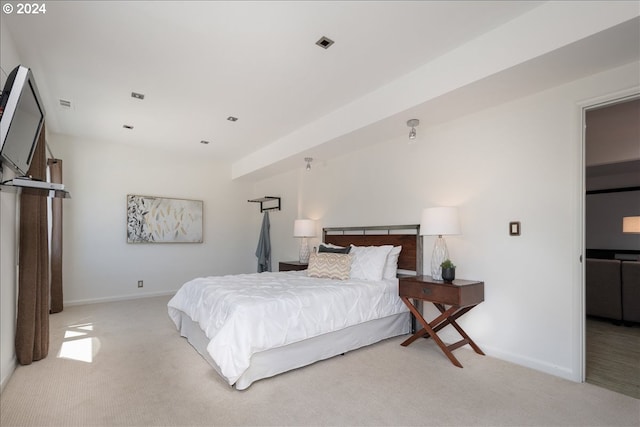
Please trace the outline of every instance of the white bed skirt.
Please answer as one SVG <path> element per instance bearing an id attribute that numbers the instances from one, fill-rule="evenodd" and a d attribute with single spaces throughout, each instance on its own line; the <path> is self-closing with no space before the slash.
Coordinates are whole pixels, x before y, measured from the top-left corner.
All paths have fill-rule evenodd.
<path id="1" fill-rule="evenodd" d="M 255 381 L 266 378 L 322 360 L 396 336 L 408 334 L 411 328 L 409 311 L 370 321 L 325 334 L 299 342 L 253 354 L 251 358 L 251 365 L 235 383 L 236 389 L 243 390 L 247 388 Z M 186 337 L 189 342 L 224 379 L 220 369 L 206 350 L 209 340 L 196 322 L 181 311 L 180 335 Z"/>

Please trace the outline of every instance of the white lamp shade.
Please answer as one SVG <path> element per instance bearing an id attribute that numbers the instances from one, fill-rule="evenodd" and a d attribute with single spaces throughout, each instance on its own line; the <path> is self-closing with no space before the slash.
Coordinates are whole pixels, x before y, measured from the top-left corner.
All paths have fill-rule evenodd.
<path id="1" fill-rule="evenodd" d="M 294 237 L 315 237 L 315 221 L 308 219 L 297 219 L 294 223 Z"/>
<path id="2" fill-rule="evenodd" d="M 460 224 L 458 214 L 458 209 L 455 207 L 435 207 L 424 209 L 421 216 L 420 229 L 420 235 L 453 235 L 460 234 Z"/>
<path id="3" fill-rule="evenodd" d="M 628 217 L 623 217 L 623 233 L 640 233 L 640 216 L 630 216 Z"/>

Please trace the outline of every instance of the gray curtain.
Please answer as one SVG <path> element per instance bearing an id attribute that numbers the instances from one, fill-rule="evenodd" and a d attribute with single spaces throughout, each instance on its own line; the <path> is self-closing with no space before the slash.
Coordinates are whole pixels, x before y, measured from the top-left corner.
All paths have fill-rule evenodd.
<path id="1" fill-rule="evenodd" d="M 257 248 L 255 254 L 258 259 L 257 273 L 268 271 L 271 271 L 271 256 L 270 233 L 270 225 L 268 211 L 265 210 L 261 229 Z"/>

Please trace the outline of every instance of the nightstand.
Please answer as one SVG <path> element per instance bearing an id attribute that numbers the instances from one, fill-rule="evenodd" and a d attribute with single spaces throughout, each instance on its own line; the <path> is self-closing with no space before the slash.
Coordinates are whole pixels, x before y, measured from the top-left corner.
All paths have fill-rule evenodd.
<path id="1" fill-rule="evenodd" d="M 485 355 L 482 351 L 456 322 L 459 317 L 465 314 L 484 300 L 484 283 L 479 281 L 455 280 L 451 283 L 434 280 L 429 276 L 414 276 L 399 278 L 399 296 L 415 317 L 424 326 L 401 344 L 403 346 L 408 346 L 420 337 L 432 338 L 454 365 L 463 368 L 452 352 L 463 345 L 469 344 L 477 354 Z M 437 332 L 448 325 L 452 325 L 462 337 L 462 340 L 447 346 L 438 336 Z M 426 321 L 417 307 L 421 301 L 432 302 L 441 314 L 430 322 Z M 416 304 L 412 303 L 409 299 L 413 299 Z"/>
<path id="2" fill-rule="evenodd" d="M 308 267 L 308 263 L 302 263 L 298 261 L 285 261 L 283 262 L 279 262 L 279 270 L 280 272 L 287 271 L 291 271 L 306 270 Z"/>

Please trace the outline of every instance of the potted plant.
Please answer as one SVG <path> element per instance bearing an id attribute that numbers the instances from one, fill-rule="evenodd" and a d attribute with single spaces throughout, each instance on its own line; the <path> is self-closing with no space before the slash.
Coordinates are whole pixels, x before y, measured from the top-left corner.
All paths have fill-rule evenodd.
<path id="1" fill-rule="evenodd" d="M 441 263 L 441 265 L 442 277 L 445 282 L 450 283 L 455 279 L 455 269 L 456 267 L 451 260 L 447 259 Z"/>

